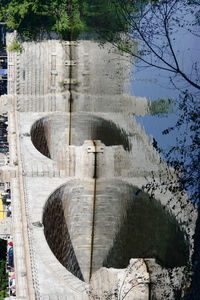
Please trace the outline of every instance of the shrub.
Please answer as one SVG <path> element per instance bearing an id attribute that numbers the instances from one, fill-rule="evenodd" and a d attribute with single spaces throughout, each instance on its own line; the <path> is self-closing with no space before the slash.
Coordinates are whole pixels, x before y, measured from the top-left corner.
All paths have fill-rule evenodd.
<path id="1" fill-rule="evenodd" d="M 16 39 L 18 38 L 15 38 L 15 40 L 14 38 L 10 44 L 9 43 L 8 50 L 12 52 L 13 51 L 19 52 L 22 53 L 23 49 L 23 47 L 21 43 Z"/>

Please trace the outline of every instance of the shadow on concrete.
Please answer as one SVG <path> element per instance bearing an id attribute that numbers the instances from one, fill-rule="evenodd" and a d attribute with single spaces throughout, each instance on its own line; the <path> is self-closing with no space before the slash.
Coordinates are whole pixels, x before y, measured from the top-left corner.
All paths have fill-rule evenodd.
<path id="1" fill-rule="evenodd" d="M 149 197 L 149 195 L 135 187 L 128 185 L 121 185 L 121 196 L 123 196 L 127 202 L 126 210 L 117 234 L 116 234 L 113 245 L 103 263 L 104 267 L 124 268 L 128 265 L 130 258 L 155 258 L 162 267 L 172 268 L 186 265 L 189 257 L 189 245 L 184 234 L 174 216 L 169 213 L 161 204 L 158 200 Z"/>
<path id="2" fill-rule="evenodd" d="M 69 126 L 69 116 L 61 115 L 56 115 L 42 118 L 34 123 L 31 129 L 31 139 L 33 144 L 38 151 L 45 156 L 54 160 L 57 160 L 60 151 L 65 150 L 68 145 L 69 147 L 69 129 L 71 134 L 70 133 L 71 138 L 70 145 L 79 146 L 83 145 L 85 140 L 99 140 L 107 146 L 122 145 L 125 150 L 129 151 L 131 148 L 129 141 L 128 136 L 123 129 L 119 128 L 114 122 L 98 117 L 90 115 L 76 114 L 72 114 L 71 122 L 71 126 Z"/>
<path id="3" fill-rule="evenodd" d="M 73 248 L 68 230 L 64 214 L 64 210 L 62 201 L 63 193 L 63 187 L 54 192 L 48 200 L 48 201 L 44 209 L 43 219 L 44 231 L 45 236 L 48 244 L 55 256 L 64 267 L 74 275 L 83 281 L 83 277 Z"/>

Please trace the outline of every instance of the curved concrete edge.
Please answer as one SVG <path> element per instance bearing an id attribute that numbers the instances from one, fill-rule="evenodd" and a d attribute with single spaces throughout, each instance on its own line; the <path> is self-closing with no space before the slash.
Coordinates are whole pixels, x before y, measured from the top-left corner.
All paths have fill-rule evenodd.
<path id="1" fill-rule="evenodd" d="M 82 299 L 87 300 L 87 294 L 86 290 L 88 289 L 88 284 L 83 282 L 73 275 L 63 266 L 61 264 L 56 258 L 50 249 L 46 241 L 43 230 L 42 228 L 32 228 L 32 237 L 34 242 L 35 256 L 35 260 L 39 271 L 37 275 L 39 283 L 40 295 L 43 295 L 48 289 L 48 294 L 56 293 L 64 295 L 68 295 L 69 299 L 78 299 L 76 300 Z"/>
<path id="2" fill-rule="evenodd" d="M 59 180 L 54 183 L 48 178 L 32 178 L 24 175 L 23 179 L 25 185 L 24 190 L 27 191 L 28 196 L 26 205 L 30 211 L 34 211 L 34 215 L 27 217 L 32 221 L 28 226 L 29 234 L 31 234 L 32 222 L 41 221 L 42 217 L 43 206 L 40 206 L 42 202 L 44 206 L 45 201 L 48 199 L 50 193 L 49 186 L 54 190 L 58 188 L 61 183 L 66 183 L 69 181 L 65 179 Z M 190 215 L 190 211 L 188 209 L 191 209 L 191 214 L 194 209 L 191 204 L 187 203 L 186 197 L 182 197 L 184 203 L 186 203 L 187 210 L 185 210 L 185 214 L 181 209 L 181 202 L 176 199 L 169 191 L 167 195 L 162 193 L 161 188 L 156 191 L 156 196 L 161 202 L 164 205 L 174 214 L 176 214 L 177 218 L 183 225 L 187 230 L 188 226 L 183 223 L 188 219 L 188 215 Z M 72 287 L 75 285 L 82 287 L 79 295 L 75 295 L 73 290 L 73 288 L 71 292 L 73 296 L 78 297 L 82 297 L 82 293 L 84 293 L 82 283 L 80 284 L 79 280 L 75 278 L 75 283 L 74 280 L 74 276 L 67 272 L 71 275 L 66 277 L 67 290 L 63 290 L 63 286 L 57 283 L 54 277 L 52 277 L 52 286 L 54 291 L 58 290 L 58 292 L 65 293 L 65 292 L 70 293 L 71 285 L 69 282 L 72 282 Z M 64 267 L 63 268 L 51 252 L 50 256 L 52 256 L 52 263 L 50 264 L 50 268 L 53 274 L 55 269 L 55 273 L 57 278 L 63 282 L 63 279 L 66 274 L 66 271 Z M 38 275 L 41 266 L 43 265 L 43 269 L 47 270 L 49 266 L 48 260 L 46 260 L 45 255 L 43 257 L 43 251 L 40 243 L 36 248 L 34 243 L 34 247 L 36 250 L 36 257 L 37 257 L 36 261 L 41 262 L 36 271 Z M 36 283 L 36 291 L 42 292 L 42 295 L 45 295 L 47 286 L 46 287 L 45 281 L 48 277 L 51 272 L 41 274 L 39 280 L 36 274 L 33 276 Z M 151 180 L 148 176 L 144 178 L 136 177 L 129 178 L 125 177 L 121 178 L 123 182 L 128 182 L 133 185 L 137 185 L 140 189 L 148 183 Z M 46 184 L 46 195 L 42 194 Z M 195 217 L 194 212 L 192 215 L 193 221 L 194 221 Z M 168 200 L 172 198 L 175 199 L 168 203 Z M 31 191 L 32 195 L 30 199 L 29 191 Z M 28 181 L 29 188 L 27 188 L 26 184 Z M 175 205 L 175 211 L 171 208 Z M 192 233 L 192 230 L 190 230 L 190 238 Z M 38 204 L 40 200 L 41 201 L 38 207 L 36 201 Z M 26 139 L 30 139 L 30 137 L 25 137 Z M 58 263 L 60 265 L 57 270 Z M 88 286 L 84 285 L 84 289 Z M 118 178 L 113 178 L 114 181 Z M 40 237 L 39 241 L 43 239 Z M 40 157 L 43 156 L 39 153 Z M 20 146 L 22 147 L 21 141 Z M 41 216 L 38 218 L 39 214 Z M 111 119 L 115 119 L 114 117 Z M 194 224 L 195 222 L 191 222 Z M 48 248 L 48 244 L 46 247 Z"/>
<path id="3" fill-rule="evenodd" d="M 131 147 L 131 152 L 120 150 L 121 149 L 116 150 L 116 153 L 112 159 L 118 159 L 117 164 L 120 166 L 115 168 L 115 176 L 134 177 L 134 176 L 145 175 L 145 176 L 150 175 L 151 172 L 148 170 L 153 170 L 157 174 L 159 171 L 159 166 L 155 167 L 155 162 L 160 163 L 160 157 L 149 143 L 149 140 L 144 131 L 141 129 L 140 124 L 136 123 L 136 122 L 132 114 L 130 116 L 130 120 L 120 114 L 109 114 L 109 118 L 106 113 L 90 113 L 74 113 L 73 115 L 77 117 L 79 115 L 87 117 L 94 117 L 101 118 L 110 122 L 114 122 L 119 130 L 127 133 L 127 139 L 129 140 Z M 21 150 L 25 156 L 26 154 L 27 156 L 30 151 L 31 157 L 26 157 L 26 161 L 30 162 L 30 158 L 32 162 L 32 156 L 36 161 L 33 163 L 39 165 L 40 163 L 51 166 L 56 170 L 63 168 L 62 163 L 62 157 L 66 153 L 60 153 L 61 159 L 57 163 L 41 154 L 34 146 L 32 143 L 30 136 L 31 129 L 35 122 L 39 121 L 42 118 L 51 118 L 51 116 L 63 116 L 67 114 L 57 113 L 56 114 L 48 113 L 19 113 L 19 125 L 21 133 Z M 106 147 L 105 151 L 107 151 L 107 155 L 104 155 L 107 163 L 111 159 L 111 155 L 109 155 L 109 159 L 107 159 L 111 147 Z M 141 165 L 144 160 L 146 160 L 146 164 Z M 130 157 L 132 161 L 129 163 L 127 162 Z M 146 150 L 144 154 L 143 152 L 144 146 Z M 108 177 L 112 176 L 109 171 Z M 66 176 L 69 176 L 66 169 Z M 140 147 L 140 149 L 136 151 L 137 147 Z M 26 147 L 26 151 L 23 151 L 25 147 Z M 74 175 L 70 173 L 70 177 Z M 133 132 L 130 135 L 130 130 Z M 121 159 L 123 162 L 119 163 Z M 26 141 L 26 143 L 22 141 Z M 112 146 L 113 148 L 116 146 Z"/>
<path id="4" fill-rule="evenodd" d="M 68 299 L 87 300 L 87 293 L 88 285 L 77 278 L 69 272 L 61 264 L 53 254 L 48 245 L 42 227 L 37 227 L 37 224 L 42 224 L 43 210 L 47 200 L 57 189 L 68 183 L 75 182 L 72 178 L 66 180 L 66 178 L 48 178 L 43 177 L 41 178 L 24 176 L 23 178 L 26 192 L 25 198 L 27 210 L 28 220 L 29 242 L 31 250 L 31 255 L 33 260 L 32 269 L 35 290 L 39 297 L 46 295 L 48 289 L 48 295 L 58 293 L 56 294 L 69 295 Z"/>
<path id="5" fill-rule="evenodd" d="M 12 186 L 14 205 L 15 214 L 13 220 L 13 227 L 15 230 L 13 233 L 13 237 L 15 245 L 15 249 L 17 281 L 17 285 L 18 287 L 16 291 L 17 298 L 24 298 L 27 300 L 32 300 L 39 299 L 40 296 L 46 294 L 46 289 L 48 289 L 48 294 L 66 294 L 77 300 L 87 299 L 87 292 L 86 294 L 87 285 L 74 276 L 61 265 L 54 256 L 46 242 L 43 231 L 39 233 L 38 229 L 33 227 L 31 223 L 32 218 L 29 215 L 31 202 L 34 204 L 33 211 L 38 212 L 38 208 L 34 200 L 27 199 L 27 195 L 24 195 L 24 191 L 28 191 L 24 186 L 26 182 L 25 178 L 22 174 L 22 164 L 18 128 L 16 126 L 16 136 L 18 160 L 18 166 L 17 179 L 13 179 Z M 47 190 L 51 185 L 48 178 L 47 183 Z M 43 206 L 48 198 L 43 197 Z M 15 115 L 15 121 L 17 124 L 17 112 Z M 43 210 L 40 205 L 40 213 L 42 214 Z M 38 234 L 40 237 L 35 238 Z M 32 182 L 34 178 L 30 178 Z M 37 185 L 35 189 L 39 189 Z M 40 272 L 42 268 L 44 272 Z M 52 280 L 50 284 L 50 276 Z M 49 292 L 51 286 L 52 291 Z M 33 197 L 36 196 L 33 192 Z M 48 285 L 46 283 L 48 278 Z M 38 221 L 37 216 L 36 219 Z"/>

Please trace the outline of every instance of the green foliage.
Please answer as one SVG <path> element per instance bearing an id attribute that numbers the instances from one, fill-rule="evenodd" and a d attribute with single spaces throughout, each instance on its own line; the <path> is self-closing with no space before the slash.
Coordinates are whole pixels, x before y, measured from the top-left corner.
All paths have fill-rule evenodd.
<path id="1" fill-rule="evenodd" d="M 148 105 L 149 107 L 149 111 L 151 115 L 157 115 L 161 116 L 171 114 L 169 113 L 173 113 L 175 104 L 175 100 L 173 100 L 169 98 L 160 98 L 162 99 L 151 101 L 150 101 Z"/>
<path id="2" fill-rule="evenodd" d="M 7 247 L 7 242 L 5 240 L 1 239 L 0 240 L 0 260 L 5 260 L 6 259 Z"/>
<path id="3" fill-rule="evenodd" d="M 18 38 L 13 39 L 13 41 L 9 44 L 8 49 L 8 50 L 12 52 L 13 51 L 19 52 L 22 53 L 23 49 L 23 47 L 21 43 L 16 39 Z"/>
<path id="4" fill-rule="evenodd" d="M 60 81 L 62 82 L 59 82 L 59 85 L 62 89 L 65 85 L 65 82 L 64 81 Z"/>
<path id="5" fill-rule="evenodd" d="M 111 40 L 117 39 L 118 34 L 123 31 L 127 31 L 129 26 L 120 13 L 121 9 L 117 0 L 45 0 L 41 1 L 37 0 L 36 1 L 30 0 L 0 0 L 0 19 L 6 22 L 8 28 L 15 30 L 22 34 L 25 40 L 35 39 L 38 38 L 41 33 L 54 31 L 64 39 L 76 39 L 82 32 L 97 32 L 102 39 Z M 124 0 L 126 10 L 130 10 L 129 0 Z"/>
<path id="6" fill-rule="evenodd" d="M 199 163 L 200 155 L 199 148 L 200 150 L 200 108 L 199 99 L 195 99 L 195 97 L 186 90 L 179 95 L 178 103 L 180 114 L 178 119 L 176 123 L 173 127 L 168 128 L 163 131 L 163 134 L 166 135 L 176 130 L 181 132 L 181 129 L 184 130 L 184 134 L 179 134 L 177 138 L 177 142 L 176 146 L 170 149 L 168 153 L 163 152 L 168 160 L 168 164 L 172 166 L 175 170 L 179 170 L 180 175 L 179 180 L 179 184 L 180 190 L 185 190 L 190 192 L 190 200 L 195 203 L 199 205 L 200 203 L 200 183 L 199 179 L 200 171 L 200 167 Z"/>
<path id="7" fill-rule="evenodd" d="M 4 297 L 8 295 L 7 294 L 8 279 L 8 273 L 6 273 L 6 261 L 4 260 L 0 260 L 0 297 Z"/>
<path id="8" fill-rule="evenodd" d="M 6 271 L 6 261 L 7 245 L 7 241 L 0 239 L 0 299 L 2 296 L 2 298 L 7 296 L 8 276 L 8 273 Z"/>
<path id="9" fill-rule="evenodd" d="M 81 19 L 80 10 L 79 1 L 77 0 L 73 0 L 72 2 L 71 19 L 71 33 L 72 39 L 76 39 L 79 35 L 79 34 L 85 30 L 85 28 L 84 24 Z"/>
<path id="10" fill-rule="evenodd" d="M 86 24 L 88 31 L 95 31 L 102 40 L 106 40 L 115 41 L 119 39 L 119 33 L 123 32 L 127 32 L 129 25 L 123 17 L 122 8 L 119 4 L 119 0 L 83 0 L 80 9 L 83 19 Z M 130 1 L 124 0 L 124 4 L 127 11 L 130 9 Z M 133 10 L 133 6 L 131 9 Z"/>

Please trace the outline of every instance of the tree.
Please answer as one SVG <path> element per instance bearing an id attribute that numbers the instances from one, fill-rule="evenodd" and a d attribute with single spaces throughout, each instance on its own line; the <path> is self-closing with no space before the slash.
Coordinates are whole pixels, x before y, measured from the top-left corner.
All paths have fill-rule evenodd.
<path id="1" fill-rule="evenodd" d="M 36 37 L 40 33 L 44 31 L 52 31 L 54 30 L 62 35 L 63 34 L 67 34 L 69 30 L 69 25 L 67 11 L 67 0 L 57 1 L 59 0 L 30 1 L 32 0 L 2 0 L 0 3 L 0 19 L 5 21 L 6 24 L 9 29 L 17 30 L 18 32 L 22 34 L 25 39 L 31 39 Z"/>
<path id="2" fill-rule="evenodd" d="M 6 241 L 2 239 L 0 239 L 0 260 L 6 260 L 7 246 L 7 241 Z"/>
<path id="3" fill-rule="evenodd" d="M 180 190 L 186 190 L 189 192 L 189 196 L 192 202 L 199 205 L 200 197 L 200 184 L 199 180 L 200 172 L 200 168 L 199 164 L 200 158 L 200 150 L 199 152 L 200 144 L 200 104 L 195 99 L 193 94 L 186 92 L 181 93 L 179 97 L 179 109 L 180 115 L 175 125 L 174 126 L 163 131 L 165 135 L 174 130 L 185 126 L 185 135 L 178 135 L 177 140 L 177 145 L 170 149 L 170 151 L 166 154 L 168 163 L 172 166 L 179 171 L 180 175 L 179 180 L 179 186 Z M 187 132 L 189 132 L 191 136 L 187 136 Z"/>
<path id="4" fill-rule="evenodd" d="M 55 32 L 62 38 L 66 40 L 76 39 L 83 32 L 93 32 L 103 33 L 111 39 L 120 31 L 127 30 L 127 25 L 124 19 L 120 15 L 116 15 L 115 5 L 117 5 L 117 0 L 115 0 L 114 4 L 109 0 L 60 0 L 45 0 L 41 1 L 37 0 L 0 0 L 0 20 L 4 21 L 9 29 L 16 30 L 21 34 L 22 34 L 25 40 L 29 40 L 38 38 L 38 36 L 44 32 Z"/>
<path id="5" fill-rule="evenodd" d="M 180 63 L 178 58 L 180 49 L 176 49 L 175 45 L 174 34 L 181 28 L 196 35 L 197 33 L 195 27 L 199 21 L 199 15 L 197 10 L 199 1 L 176 0 L 144 1 L 130 1 L 128 6 L 126 0 L 118 0 L 116 6 L 116 14 L 120 14 L 121 19 L 123 18 L 128 25 L 129 31 L 126 35 L 111 41 L 115 46 L 131 55 L 135 58 L 135 62 L 143 63 L 143 66 L 148 67 L 154 67 L 171 73 L 172 79 L 178 75 L 180 77 L 185 80 L 186 83 L 199 90 L 200 86 L 199 82 L 200 78 L 198 72 L 199 62 L 195 62 L 191 67 L 191 71 L 188 75 L 184 70 L 184 66 Z M 135 47 L 135 43 L 137 43 L 137 47 Z M 196 14 L 193 13 L 196 9 Z"/>
<path id="6" fill-rule="evenodd" d="M 7 245 L 7 241 L 0 239 L 0 250 L 1 248 L 0 255 L 0 293 L 2 297 L 3 297 L 7 296 L 6 291 L 7 293 L 8 279 L 8 273 L 6 273 L 6 263 Z"/>
<path id="7" fill-rule="evenodd" d="M 6 261 L 4 260 L 0 260 L 0 295 L 4 297 L 7 296 L 6 291 L 7 293 L 8 279 L 8 273 L 6 273 Z"/>
<path id="8" fill-rule="evenodd" d="M 199 101 L 200 91 L 199 60 L 194 61 L 189 72 L 185 71 L 184 65 L 179 58 L 179 53 L 184 50 L 179 48 L 176 42 L 176 32 L 183 30 L 189 34 L 193 34 L 196 38 L 200 37 L 198 30 L 199 30 L 200 19 L 199 0 L 195 1 L 179 0 L 164 0 L 147 2 L 139 1 L 130 2 L 135 9 L 131 11 L 123 0 L 118 0 L 121 10 L 117 10 L 129 25 L 129 33 L 117 40 L 111 40 L 114 46 L 134 57 L 134 62 L 142 67 L 151 67 L 168 72 L 171 82 L 180 93 L 179 97 L 176 101 L 179 112 L 178 120 L 174 126 L 163 131 L 163 135 L 176 130 L 182 134 L 177 135 L 177 143 L 167 151 L 159 148 L 155 139 L 153 144 L 156 149 L 165 156 L 169 165 L 173 167 L 179 177 L 178 181 L 174 182 L 170 173 L 168 179 L 169 184 L 168 187 L 172 192 L 179 190 L 181 192 L 187 190 L 190 200 L 198 206 L 198 215 L 194 239 L 193 270 L 192 282 L 189 297 L 190 300 L 199 299 L 200 295 L 199 287 L 200 285 L 200 245 L 199 241 L 200 229 L 200 188 L 199 184 L 200 172 L 199 164 L 200 158 L 200 110 Z M 147 188 L 153 192 L 156 188 L 152 177 L 152 183 Z M 160 186 L 165 180 L 161 178 Z"/>
<path id="9" fill-rule="evenodd" d="M 175 100 L 168 98 L 160 98 L 160 99 L 152 101 L 151 100 L 148 104 L 149 109 L 149 113 L 152 115 L 156 115 L 161 116 L 165 115 L 165 116 L 173 112 L 175 108 Z"/>

